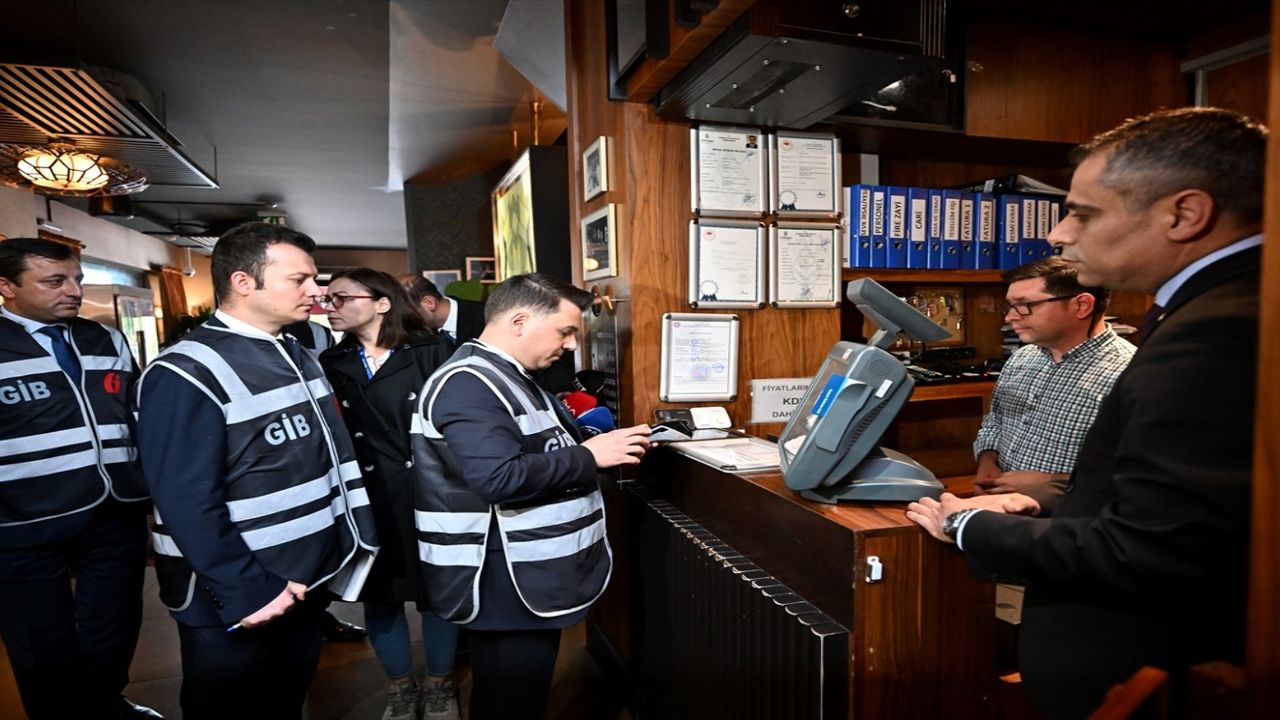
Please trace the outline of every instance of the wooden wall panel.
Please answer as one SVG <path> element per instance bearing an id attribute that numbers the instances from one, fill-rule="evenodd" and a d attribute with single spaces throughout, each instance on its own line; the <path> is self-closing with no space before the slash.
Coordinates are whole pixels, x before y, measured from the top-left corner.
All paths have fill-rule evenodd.
<path id="1" fill-rule="evenodd" d="M 1263 122 L 1267 122 L 1267 106 L 1269 71 L 1270 62 L 1268 54 L 1261 54 L 1206 73 L 1207 97 L 1207 105 L 1230 109 L 1246 114 Z"/>
<path id="2" fill-rule="evenodd" d="M 1271 239 L 1264 244 L 1260 316 L 1258 398 L 1256 410 L 1251 563 L 1246 670 L 1253 701 L 1252 718 L 1280 717 L 1280 545 L 1280 448 L 1275 441 L 1280 435 L 1280 379 L 1275 371 L 1280 367 L 1280 250 L 1275 241 L 1280 235 L 1280 148 L 1273 137 L 1269 144 L 1265 198 L 1264 234 Z M 1269 128 L 1280 128 L 1280 93 L 1272 93 L 1267 101 Z M 1270 62 L 1270 86 L 1280 82 L 1280 53 L 1272 51 Z M 1272 38 L 1280 37 L 1280 0 L 1272 0 Z"/>
<path id="3" fill-rule="evenodd" d="M 1057 28 L 1020 25 L 984 19 L 971 24 L 968 37 L 969 72 L 966 77 L 966 132 L 971 135 L 1081 143 L 1096 133 L 1112 128 L 1126 118 L 1164 106 L 1180 106 L 1187 102 L 1185 85 L 1178 68 L 1180 60 L 1169 45 L 1125 35 L 1107 35 Z"/>

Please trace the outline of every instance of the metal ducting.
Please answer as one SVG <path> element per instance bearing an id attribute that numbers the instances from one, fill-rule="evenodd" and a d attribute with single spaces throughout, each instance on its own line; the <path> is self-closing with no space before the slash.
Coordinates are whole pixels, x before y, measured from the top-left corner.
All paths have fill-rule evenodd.
<path id="1" fill-rule="evenodd" d="M 39 66 L 19 64 L 0 64 L 0 142 L 42 145 L 55 138 L 71 142 L 79 149 L 108 156 L 142 169 L 152 185 L 206 188 L 218 188 L 217 181 L 181 150 L 181 143 L 163 127 L 140 97 L 117 97 L 107 86 L 124 89 L 139 83 L 128 76 L 84 68 Z M 104 84 L 97 77 L 110 78 Z"/>

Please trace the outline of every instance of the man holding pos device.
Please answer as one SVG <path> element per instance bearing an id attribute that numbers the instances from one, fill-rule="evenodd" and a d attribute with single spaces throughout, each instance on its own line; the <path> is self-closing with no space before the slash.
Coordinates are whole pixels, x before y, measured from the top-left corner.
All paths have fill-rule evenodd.
<path id="1" fill-rule="evenodd" d="M 596 476 L 600 469 L 639 463 L 649 444 L 650 427 L 643 425 L 604 432 L 585 440 L 568 408 L 534 381 L 530 375 L 576 349 L 583 310 L 591 304 L 591 294 L 545 275 L 534 273 L 509 278 L 489 296 L 485 309 L 486 328 L 479 338 L 465 343 L 431 376 L 420 394 L 412 431 L 415 510 L 428 610 L 468 628 L 474 682 L 469 717 L 475 720 L 543 717 L 562 629 L 580 621 L 608 583 L 612 568 L 612 554 L 606 538 L 603 502 Z"/>

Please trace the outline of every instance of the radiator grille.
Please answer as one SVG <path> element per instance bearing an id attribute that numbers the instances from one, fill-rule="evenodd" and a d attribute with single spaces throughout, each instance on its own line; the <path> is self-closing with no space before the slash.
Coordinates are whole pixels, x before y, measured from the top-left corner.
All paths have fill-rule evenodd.
<path id="1" fill-rule="evenodd" d="M 848 630 L 823 613 L 665 501 L 651 497 L 643 487 L 628 486 L 644 503 L 641 539 L 636 554 L 642 580 L 635 607 L 640 609 L 637 641 L 637 715 L 642 719 L 717 718 L 777 720 L 788 718 L 833 718 L 846 716 L 848 679 Z"/>

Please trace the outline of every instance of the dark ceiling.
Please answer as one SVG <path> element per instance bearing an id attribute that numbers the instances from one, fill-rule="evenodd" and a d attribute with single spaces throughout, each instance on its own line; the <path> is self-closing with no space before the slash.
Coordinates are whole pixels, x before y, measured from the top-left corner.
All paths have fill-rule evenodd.
<path id="1" fill-rule="evenodd" d="M 205 223 L 211 236 L 276 204 L 291 224 L 326 246 L 404 248 L 406 243 L 403 181 L 447 181 L 512 159 L 512 127 L 524 129 L 535 90 L 491 47 L 508 0 L 31 0 L 6 4 L 6 24 L 0 28 L 0 62 L 61 65 L 85 63 L 133 75 L 152 93 L 153 113 L 183 144 L 182 151 L 218 180 L 218 190 L 154 186 L 133 198 L 136 218 L 118 221 L 142 232 L 168 235 L 176 223 Z M 543 123 L 549 133 L 564 127 L 563 115 L 552 106 Z M 514 0 L 539 3 L 559 13 L 560 0 Z"/>

